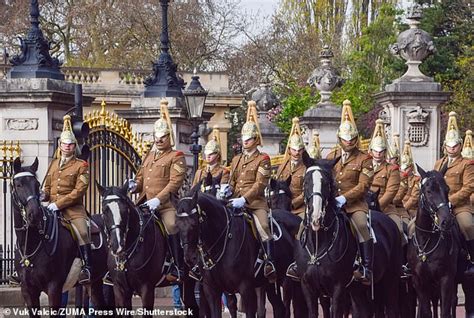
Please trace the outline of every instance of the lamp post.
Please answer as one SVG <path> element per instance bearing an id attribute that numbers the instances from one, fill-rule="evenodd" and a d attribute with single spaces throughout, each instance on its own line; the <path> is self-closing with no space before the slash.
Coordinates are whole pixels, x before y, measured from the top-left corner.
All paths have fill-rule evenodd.
<path id="1" fill-rule="evenodd" d="M 193 127 L 193 131 L 191 135 L 191 139 L 193 143 L 190 147 L 190 150 L 193 155 L 193 170 L 192 172 L 193 178 L 197 170 L 199 154 L 202 150 L 202 146 L 198 144 L 199 138 L 200 136 L 198 130 L 200 121 L 208 92 L 203 88 L 199 80 L 199 76 L 196 75 L 196 71 L 195 70 L 190 83 L 187 89 L 183 92 L 185 99 L 189 119 L 190 119 Z"/>

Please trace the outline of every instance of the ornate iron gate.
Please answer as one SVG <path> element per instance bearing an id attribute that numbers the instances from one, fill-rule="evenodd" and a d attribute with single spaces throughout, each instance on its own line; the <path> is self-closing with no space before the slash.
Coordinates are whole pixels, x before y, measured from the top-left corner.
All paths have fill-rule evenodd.
<path id="1" fill-rule="evenodd" d="M 13 172 L 13 162 L 16 157 L 19 157 L 21 152 L 19 142 L 14 143 L 13 141 L 2 141 L 0 144 L 0 177 L 1 203 L 2 216 L 0 226 L 0 284 L 7 284 L 8 280 L 7 277 L 13 272 L 14 262 L 14 245 L 16 240 L 13 225 L 11 200 L 10 183 Z"/>
<path id="2" fill-rule="evenodd" d="M 144 141 L 132 132 L 130 123 L 124 119 L 119 117 L 115 114 L 110 114 L 105 109 L 106 103 L 103 101 L 101 105 L 101 110 L 90 113 L 85 116 L 84 121 L 89 124 L 90 132 L 84 143 L 90 147 L 91 152 L 88 160 L 90 168 L 90 185 L 85 200 L 86 209 L 92 214 L 100 213 L 100 200 L 96 182 L 104 186 L 121 186 L 126 180 L 134 176 L 141 164 L 142 159 L 151 145 Z"/>

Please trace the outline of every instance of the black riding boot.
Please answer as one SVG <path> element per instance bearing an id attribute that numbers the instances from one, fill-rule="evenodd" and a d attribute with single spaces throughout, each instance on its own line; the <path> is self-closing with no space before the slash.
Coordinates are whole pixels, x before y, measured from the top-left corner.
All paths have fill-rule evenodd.
<path id="1" fill-rule="evenodd" d="M 173 260 L 170 266 L 170 270 L 168 272 L 167 276 L 167 280 L 171 282 L 177 282 L 181 280 L 183 275 L 183 268 L 182 264 L 183 256 L 181 252 L 180 245 L 180 237 L 177 234 L 173 235 L 168 235 Z"/>
<path id="2" fill-rule="evenodd" d="M 274 251 L 274 243 L 273 239 L 271 239 L 265 242 L 264 241 L 264 246 L 266 254 L 267 257 L 265 261 L 264 272 L 264 276 L 268 279 L 270 283 L 274 283 L 276 280 L 276 272 L 275 267 L 272 260 L 272 256 Z"/>
<path id="3" fill-rule="evenodd" d="M 363 266 L 359 267 L 354 273 L 354 278 L 358 281 L 365 285 L 371 285 L 372 277 L 373 250 L 373 240 L 369 238 L 369 240 L 360 244 L 360 249 Z"/>
<path id="4" fill-rule="evenodd" d="M 84 244 L 86 245 L 79 246 L 81 259 L 83 264 L 79 277 L 78 282 L 81 284 L 89 284 L 91 280 L 91 244 Z"/>
<path id="5" fill-rule="evenodd" d="M 465 243 L 467 243 L 467 247 L 468 253 L 470 257 L 470 261 L 466 270 L 463 274 L 469 277 L 474 277 L 474 240 L 470 240 Z"/>

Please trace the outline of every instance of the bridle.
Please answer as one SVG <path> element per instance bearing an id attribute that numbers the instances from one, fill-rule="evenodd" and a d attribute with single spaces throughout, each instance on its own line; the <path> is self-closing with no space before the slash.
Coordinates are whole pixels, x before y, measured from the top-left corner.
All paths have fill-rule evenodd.
<path id="1" fill-rule="evenodd" d="M 220 261 L 223 257 L 225 253 L 227 246 L 227 241 L 233 237 L 230 233 L 231 227 L 231 223 L 232 218 L 230 218 L 225 206 L 223 206 L 224 212 L 226 216 L 226 225 L 219 235 L 215 241 L 209 248 L 205 248 L 201 235 L 202 232 L 201 225 L 205 220 L 207 216 L 204 210 L 201 209 L 200 205 L 196 202 L 190 212 L 185 212 L 177 213 L 178 218 L 190 217 L 197 214 L 198 218 L 198 239 L 196 244 L 203 266 L 204 270 L 210 270 L 214 268 Z M 217 258 L 213 259 L 211 256 L 212 251 L 217 245 L 221 240 L 222 237 L 224 237 L 224 243 L 222 249 L 218 254 Z M 180 203 L 187 200 L 192 201 L 196 198 L 192 196 L 187 196 L 180 199 Z M 193 243 L 187 242 L 181 242 L 182 247 L 188 246 Z M 244 237 L 245 240 L 245 234 Z"/>
<path id="2" fill-rule="evenodd" d="M 116 194 L 111 194 L 104 197 L 102 204 L 103 206 L 115 201 L 122 201 L 126 203 L 129 211 L 134 211 L 139 216 L 139 232 L 136 239 L 124 253 L 123 256 L 111 254 L 114 258 L 116 266 L 115 270 L 120 271 L 126 271 L 126 264 L 134 255 L 138 249 L 139 245 L 144 242 L 145 229 L 152 220 L 155 220 L 159 218 L 155 215 L 156 210 L 151 211 L 150 215 L 146 221 L 144 215 L 141 209 L 134 204 L 127 196 Z M 113 224 L 110 228 L 106 225 L 106 230 L 105 232 L 107 240 L 110 245 L 110 236 L 113 231 L 123 231 L 123 238 L 125 242 L 130 226 L 130 217 L 129 215 L 124 229 L 122 224 Z M 153 226 L 154 234 L 154 243 L 153 248 L 148 257 L 138 268 L 132 268 L 132 270 L 137 271 L 145 267 L 153 257 L 156 246 L 156 236 L 157 232 L 155 226 Z"/>
<path id="3" fill-rule="evenodd" d="M 427 181 L 434 179 L 434 177 L 428 177 L 421 180 L 420 193 L 420 203 L 422 209 L 428 211 L 430 216 L 432 220 L 433 228 L 430 232 L 434 233 L 440 231 L 446 231 L 450 228 L 442 230 L 440 226 L 439 221 L 437 214 L 440 209 L 444 207 L 448 207 L 451 211 L 451 206 L 449 201 L 445 202 L 435 205 L 427 199 L 423 189 Z M 426 232 L 428 230 L 420 229 Z M 416 228 L 421 229 L 419 227 Z"/>
<path id="4" fill-rule="evenodd" d="M 22 220 L 22 227 L 14 227 L 16 232 L 25 232 L 25 240 L 22 248 L 18 245 L 21 243 L 17 239 L 17 248 L 21 257 L 20 264 L 24 267 L 28 267 L 33 266 L 31 259 L 36 255 L 45 241 L 48 243 L 53 242 L 53 246 L 51 250 L 45 252 L 51 257 L 56 251 L 58 240 L 58 217 L 54 212 L 50 211 L 42 206 L 39 199 L 39 196 L 35 194 L 30 194 L 23 203 L 19 196 L 14 181 L 14 180 L 26 177 L 33 177 L 38 185 L 40 185 L 34 173 L 27 171 L 23 171 L 14 175 L 11 182 L 11 188 L 12 200 L 15 206 L 19 209 Z M 43 215 L 42 216 L 38 232 L 41 238 L 31 253 L 27 253 L 29 233 L 31 228 L 33 228 L 28 220 L 27 213 L 27 204 L 33 200 L 37 201 Z M 52 222 L 48 222 L 48 220 L 52 220 Z"/>

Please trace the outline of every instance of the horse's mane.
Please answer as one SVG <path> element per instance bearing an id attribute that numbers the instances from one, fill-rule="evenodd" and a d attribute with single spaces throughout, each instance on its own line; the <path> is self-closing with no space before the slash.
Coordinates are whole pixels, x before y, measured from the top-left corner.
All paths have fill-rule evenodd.
<path id="1" fill-rule="evenodd" d="M 105 198 L 110 195 L 115 195 L 119 197 L 125 201 L 133 206 L 135 205 L 131 199 L 125 194 L 123 192 L 121 187 L 117 187 L 114 186 L 110 187 L 106 187 L 104 191 L 102 196 Z"/>

